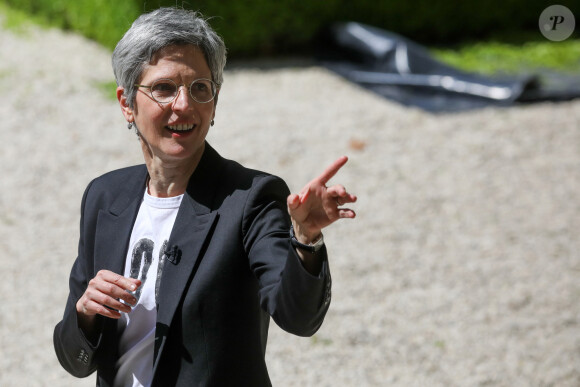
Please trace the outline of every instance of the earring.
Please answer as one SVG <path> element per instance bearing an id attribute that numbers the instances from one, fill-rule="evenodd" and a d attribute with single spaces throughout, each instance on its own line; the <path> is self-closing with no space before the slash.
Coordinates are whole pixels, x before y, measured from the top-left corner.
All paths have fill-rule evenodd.
<path id="1" fill-rule="evenodd" d="M 127 130 L 128 128 L 129 130 L 132 129 L 133 123 L 134 122 L 129 122 L 127 126 Z"/>
<path id="2" fill-rule="evenodd" d="M 213 119 L 212 120 L 210 124 L 212 126 L 214 126 L 214 122 L 215 123 Z"/>

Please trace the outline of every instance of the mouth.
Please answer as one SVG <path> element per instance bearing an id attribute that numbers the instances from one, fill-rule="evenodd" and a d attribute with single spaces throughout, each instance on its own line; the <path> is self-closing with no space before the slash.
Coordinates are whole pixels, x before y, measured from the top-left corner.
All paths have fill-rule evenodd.
<path id="1" fill-rule="evenodd" d="M 197 125 L 193 124 L 179 124 L 177 125 L 169 125 L 165 127 L 165 128 L 174 133 L 181 134 L 187 133 L 193 131 Z"/>

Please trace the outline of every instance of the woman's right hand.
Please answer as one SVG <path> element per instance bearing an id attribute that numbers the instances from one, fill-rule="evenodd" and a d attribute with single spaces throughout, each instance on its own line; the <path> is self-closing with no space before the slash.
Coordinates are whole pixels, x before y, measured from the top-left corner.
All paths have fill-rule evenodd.
<path id="1" fill-rule="evenodd" d="M 131 309 L 131 305 L 135 305 L 137 300 L 132 293 L 141 285 L 141 281 L 137 279 L 128 278 L 107 270 L 101 270 L 97 274 L 89 283 L 87 288 L 82 296 L 78 301 L 76 305 L 77 314 L 81 328 L 89 328 L 96 315 L 101 315 L 110 318 L 119 319 L 121 315 L 120 312 L 130 313 Z"/>

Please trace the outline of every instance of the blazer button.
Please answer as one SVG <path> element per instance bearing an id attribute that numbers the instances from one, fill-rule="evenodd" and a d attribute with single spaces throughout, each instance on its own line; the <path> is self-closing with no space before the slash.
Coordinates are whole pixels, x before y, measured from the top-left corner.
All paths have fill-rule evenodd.
<path id="1" fill-rule="evenodd" d="M 88 365 L 89 355 L 84 349 L 81 349 L 77 358 L 77 362 L 78 361 L 86 365 L 87 363 Z"/>

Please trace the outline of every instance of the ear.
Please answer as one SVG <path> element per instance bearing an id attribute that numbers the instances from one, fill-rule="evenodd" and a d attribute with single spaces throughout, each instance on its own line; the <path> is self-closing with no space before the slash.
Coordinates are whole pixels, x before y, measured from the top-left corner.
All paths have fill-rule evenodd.
<path id="1" fill-rule="evenodd" d="M 133 109 L 129 107 L 127 99 L 124 93 L 124 88 L 120 86 L 118 86 L 116 92 L 119 103 L 123 114 L 127 121 L 128 122 L 133 122 L 134 120 Z"/>

